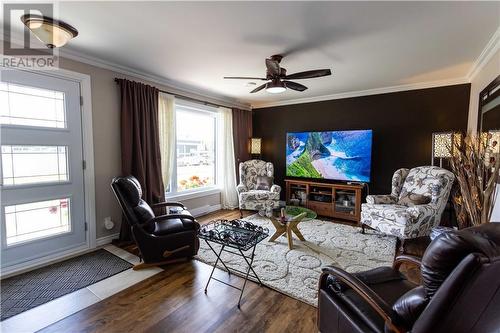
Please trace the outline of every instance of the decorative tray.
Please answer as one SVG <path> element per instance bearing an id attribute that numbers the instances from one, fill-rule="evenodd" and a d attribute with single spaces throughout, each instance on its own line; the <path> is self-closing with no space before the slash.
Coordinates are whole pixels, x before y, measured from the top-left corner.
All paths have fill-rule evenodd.
<path id="1" fill-rule="evenodd" d="M 213 242 L 246 251 L 248 250 L 266 238 L 269 234 L 268 228 L 261 227 L 244 220 L 216 220 L 202 226 L 201 227 L 198 234 L 200 238 Z"/>

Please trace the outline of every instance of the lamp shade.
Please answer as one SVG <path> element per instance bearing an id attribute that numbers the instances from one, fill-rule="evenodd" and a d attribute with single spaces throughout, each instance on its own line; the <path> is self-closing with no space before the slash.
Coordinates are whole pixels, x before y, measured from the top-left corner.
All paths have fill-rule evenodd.
<path id="1" fill-rule="evenodd" d="M 78 32 L 74 27 L 64 22 L 43 16 L 30 14 L 26 14 L 21 17 L 21 20 L 26 27 L 43 43 L 49 48 L 60 47 L 66 44 L 71 39 L 77 36 Z"/>
<path id="2" fill-rule="evenodd" d="M 260 138 L 251 138 L 251 154 L 261 155 L 261 143 L 262 139 Z"/>
<path id="3" fill-rule="evenodd" d="M 460 146 L 462 141 L 462 134 L 457 132 L 441 132 L 432 134 L 433 142 L 432 153 L 433 151 L 433 158 L 452 158 L 452 152 L 455 153 L 456 145 Z"/>
<path id="4" fill-rule="evenodd" d="M 453 134 L 452 132 L 448 132 L 446 133 L 433 133 L 433 157 L 436 158 L 450 158 L 451 154 L 450 149 L 452 149 L 452 142 Z"/>
<path id="5" fill-rule="evenodd" d="M 286 86 L 284 82 L 280 80 L 272 80 L 272 81 L 267 83 L 266 86 L 266 91 L 270 93 L 281 93 L 286 91 Z"/>

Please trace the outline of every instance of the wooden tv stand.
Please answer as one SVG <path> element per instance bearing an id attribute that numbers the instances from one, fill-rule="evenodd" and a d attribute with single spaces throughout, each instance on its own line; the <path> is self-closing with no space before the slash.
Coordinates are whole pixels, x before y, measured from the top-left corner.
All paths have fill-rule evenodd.
<path id="1" fill-rule="evenodd" d="M 286 201 L 288 205 L 298 205 L 306 207 L 315 211 L 318 215 L 347 220 L 359 224 L 360 219 L 361 205 L 363 185 L 334 184 L 324 183 L 302 180 L 296 180 L 286 179 Z"/>

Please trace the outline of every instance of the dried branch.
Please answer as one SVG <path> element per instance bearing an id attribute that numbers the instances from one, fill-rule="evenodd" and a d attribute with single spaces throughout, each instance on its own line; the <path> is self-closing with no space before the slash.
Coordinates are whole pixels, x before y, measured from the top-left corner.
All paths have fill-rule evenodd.
<path id="1" fill-rule="evenodd" d="M 458 141 L 453 141 L 453 147 L 448 147 L 451 155 L 450 164 L 455 175 L 460 189 L 459 194 L 455 195 L 453 199 L 457 211 L 463 211 L 462 206 L 468 214 L 461 214 L 457 217 L 461 227 L 480 224 L 489 222 L 493 209 L 496 184 L 499 176 L 500 158 L 496 157 L 495 165 L 490 165 L 489 161 L 486 160 L 488 156 L 488 141 L 490 137 L 480 136 L 475 136 L 468 134 L 462 142 Z"/>

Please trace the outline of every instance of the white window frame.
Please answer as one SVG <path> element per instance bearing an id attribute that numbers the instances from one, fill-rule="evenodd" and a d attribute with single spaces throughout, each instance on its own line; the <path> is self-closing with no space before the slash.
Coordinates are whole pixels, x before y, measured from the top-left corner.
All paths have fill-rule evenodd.
<path id="1" fill-rule="evenodd" d="M 176 130 L 175 143 L 175 152 L 173 162 L 173 166 L 174 166 L 170 183 L 172 187 L 169 192 L 165 192 L 165 198 L 170 199 L 185 200 L 213 194 L 220 193 L 220 189 L 218 176 L 219 158 L 219 136 L 218 134 L 221 129 L 220 126 L 220 114 L 218 108 L 203 104 L 189 101 L 178 98 L 175 99 L 175 111 L 177 114 L 177 107 L 203 113 L 210 113 L 214 115 L 215 120 L 214 147 L 215 151 L 214 158 L 215 169 L 214 174 L 214 184 L 212 185 L 193 189 L 178 191 L 177 188 L 177 132 Z"/>

